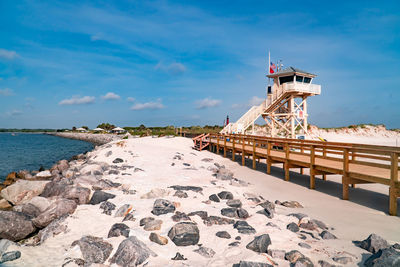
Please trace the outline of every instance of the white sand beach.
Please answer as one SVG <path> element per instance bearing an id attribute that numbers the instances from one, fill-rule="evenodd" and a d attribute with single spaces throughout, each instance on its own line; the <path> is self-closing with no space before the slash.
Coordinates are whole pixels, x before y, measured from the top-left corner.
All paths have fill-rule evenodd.
<path id="1" fill-rule="evenodd" d="M 129 204 L 133 209 L 132 213 L 135 220 L 128 220 L 123 223 L 129 227 L 129 236 L 134 236 L 145 244 L 154 253 L 147 257 L 142 264 L 148 266 L 231 266 L 242 261 L 250 261 L 270 264 L 274 262 L 280 266 L 289 266 L 290 262 L 274 254 L 258 253 L 245 247 L 257 236 L 268 233 L 271 241 L 268 250 L 299 251 L 308 257 L 316 267 L 320 260 L 338 265 L 332 258 L 345 257 L 348 262 L 345 266 L 358 266 L 372 254 L 354 245 L 352 241 L 365 239 L 373 232 L 386 239 L 392 244 L 400 241 L 400 217 L 386 215 L 388 188 L 380 185 L 360 186 L 350 191 L 350 201 L 341 200 L 341 185 L 337 182 L 340 177 L 328 176 L 328 181 L 317 181 L 315 190 L 308 190 L 308 176 L 291 172 L 291 182 L 284 182 L 282 169 L 274 167 L 270 176 L 265 173 L 265 165 L 261 163 L 255 170 L 208 151 L 196 151 L 192 149 L 192 141 L 187 138 L 178 137 L 170 138 L 166 137 L 158 138 L 146 137 L 115 141 L 98 147 L 93 151 L 88 153 L 86 159 L 71 162 L 69 169 L 73 171 L 74 183 L 93 190 L 93 185 L 83 178 L 89 176 L 108 180 L 122 185 L 102 191 L 116 195 L 109 202 L 116 204 L 110 215 L 102 213 L 101 204 L 94 205 L 86 204 L 78 205 L 74 213 L 65 219 L 67 230 L 50 237 L 38 246 L 11 245 L 7 251 L 17 250 L 21 252 L 21 257 L 14 261 L 7 262 L 5 266 L 77 266 L 75 259 L 84 259 L 80 247 L 70 245 L 75 241 L 89 235 L 101 238 L 112 246 L 112 251 L 102 265 L 93 264 L 89 266 L 119 266 L 110 262 L 121 242 L 127 238 L 123 236 L 107 238 L 112 225 L 123 222 L 123 217 L 115 217 L 115 213 L 122 205 Z M 157 216 L 151 213 L 155 200 L 160 198 L 171 201 L 178 211 L 186 214 L 197 211 L 206 211 L 208 215 L 220 216 L 226 219 L 244 220 L 255 229 L 256 234 L 240 234 L 231 224 L 207 226 L 199 216 L 190 216 L 189 220 L 198 227 L 200 238 L 197 244 L 186 246 L 176 246 L 168 236 L 170 230 L 176 223 L 171 218 L 173 212 Z M 209 200 L 210 195 L 219 193 L 226 190 L 232 193 L 234 199 L 239 199 L 250 216 L 246 219 L 230 218 L 221 215 L 221 209 L 228 208 L 225 200 L 214 202 Z M 288 231 L 287 225 L 292 222 L 299 224 L 310 219 L 320 220 L 328 226 L 328 231 L 338 239 L 322 239 L 319 235 L 324 229 L 299 229 L 313 234 L 315 238 L 306 233 Z M 292 208 L 276 205 L 273 219 L 258 213 L 262 209 L 251 197 L 272 201 L 297 201 L 305 208 Z M 215 163 L 225 166 L 239 181 L 218 179 L 213 175 L 216 168 Z M 140 224 L 140 220 L 146 217 L 152 217 L 162 221 L 160 230 L 146 231 Z M 169 187 L 175 185 L 200 187 L 203 191 L 182 190 L 188 195 L 185 199 L 174 195 L 176 191 Z M 152 231 L 168 239 L 167 245 L 160 245 L 149 240 L 149 236 Z M 226 239 L 215 236 L 218 231 L 227 231 L 232 238 Z M 196 252 L 200 245 L 213 250 L 203 255 Z M 301 213 L 309 215 L 300 221 L 289 213 Z M 178 252 L 188 260 L 171 260 Z M 156 193 L 148 198 L 141 198 L 152 190 Z M 103 169 L 102 174 L 93 171 Z M 122 162 L 115 163 L 118 157 Z"/>

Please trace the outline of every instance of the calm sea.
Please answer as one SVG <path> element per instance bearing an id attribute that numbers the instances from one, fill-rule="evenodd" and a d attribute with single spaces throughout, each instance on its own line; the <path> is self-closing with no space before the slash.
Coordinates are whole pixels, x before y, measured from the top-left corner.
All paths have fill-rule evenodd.
<path id="1" fill-rule="evenodd" d="M 68 159 L 75 155 L 85 152 L 92 149 L 94 145 L 83 141 L 67 139 L 48 135 L 40 134 L 16 133 L 13 135 L 10 133 L 0 133 L 0 181 L 4 180 L 8 173 L 24 169 L 27 170 L 37 170 L 42 166 L 45 168 L 49 168 L 56 162 L 62 159 Z"/>

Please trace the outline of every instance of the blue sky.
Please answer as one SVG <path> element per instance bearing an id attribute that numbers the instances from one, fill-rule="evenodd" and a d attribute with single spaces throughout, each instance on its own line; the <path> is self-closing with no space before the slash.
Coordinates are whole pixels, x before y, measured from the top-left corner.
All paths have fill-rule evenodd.
<path id="1" fill-rule="evenodd" d="M 244 113 L 253 102 L 265 97 L 267 52 L 271 51 L 272 60 L 282 59 L 285 66 L 293 66 L 319 75 L 313 82 L 322 85 L 322 94 L 309 99 L 309 121 L 321 127 L 333 127 L 361 123 L 382 123 L 391 128 L 400 128 L 400 1 L 305 1 L 288 1 L 122 1 L 0 1 L 0 128 L 22 127 L 31 128 L 58 128 L 86 125 L 93 127 L 102 122 L 108 122 L 121 126 L 133 126 L 143 124 L 148 126 L 221 124 L 228 113 L 233 121 Z"/>

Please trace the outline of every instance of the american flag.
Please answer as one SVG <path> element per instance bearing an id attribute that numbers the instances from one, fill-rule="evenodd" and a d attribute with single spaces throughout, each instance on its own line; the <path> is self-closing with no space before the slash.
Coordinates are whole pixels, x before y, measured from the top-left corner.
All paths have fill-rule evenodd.
<path id="1" fill-rule="evenodd" d="M 276 65 L 272 62 L 270 62 L 270 70 L 269 71 L 270 73 L 274 73 L 274 69 L 276 69 Z"/>

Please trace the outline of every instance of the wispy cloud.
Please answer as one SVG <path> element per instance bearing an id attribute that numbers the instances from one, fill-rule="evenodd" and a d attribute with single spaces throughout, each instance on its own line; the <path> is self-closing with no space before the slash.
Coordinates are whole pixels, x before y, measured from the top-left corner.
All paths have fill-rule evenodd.
<path id="1" fill-rule="evenodd" d="M 130 102 L 134 102 L 135 100 L 135 98 L 131 97 L 127 97 L 127 101 Z"/>
<path id="2" fill-rule="evenodd" d="M 120 96 L 112 92 L 109 92 L 105 95 L 100 97 L 104 100 L 119 100 L 120 98 Z"/>
<path id="3" fill-rule="evenodd" d="M 160 70 L 168 73 L 172 75 L 176 75 L 183 74 L 187 70 L 186 66 L 181 63 L 179 63 L 175 62 L 168 65 L 165 65 L 161 62 L 160 62 L 155 66 L 155 70 Z"/>
<path id="4" fill-rule="evenodd" d="M 9 59 L 13 59 L 19 55 L 14 51 L 2 49 L 0 49 L 0 58 L 11 60 Z"/>
<path id="5" fill-rule="evenodd" d="M 161 99 L 158 99 L 158 100 L 154 102 L 136 103 L 129 109 L 134 110 L 143 110 L 148 109 L 152 110 L 161 109 L 165 107 L 161 102 Z"/>
<path id="6" fill-rule="evenodd" d="M 14 94 L 13 90 L 12 90 L 8 88 L 3 88 L 5 89 L 0 89 L 0 96 L 10 96 L 14 95 Z"/>
<path id="7" fill-rule="evenodd" d="M 216 107 L 216 106 L 220 105 L 221 101 L 222 100 L 213 99 L 209 98 L 205 98 L 205 99 L 198 100 L 195 102 L 197 110 L 198 109 L 204 109 L 212 107 Z"/>
<path id="8" fill-rule="evenodd" d="M 20 110 L 15 109 L 10 111 L 9 111 L 5 113 L 6 116 L 10 116 L 9 117 L 22 115 L 24 113 Z"/>
<path id="9" fill-rule="evenodd" d="M 104 37 L 102 33 L 98 33 L 90 36 L 91 41 L 95 41 L 104 39 Z"/>
<path id="10" fill-rule="evenodd" d="M 247 103 L 237 104 L 233 104 L 231 107 L 234 109 L 249 108 L 253 106 L 257 106 L 261 104 L 265 99 L 255 96 L 254 96 L 250 99 L 249 99 Z"/>
<path id="11" fill-rule="evenodd" d="M 75 105 L 90 104 L 95 102 L 95 97 L 93 96 L 85 96 L 81 97 L 77 96 L 73 96 L 73 97 L 69 99 L 65 99 L 59 102 L 59 105 Z"/>

